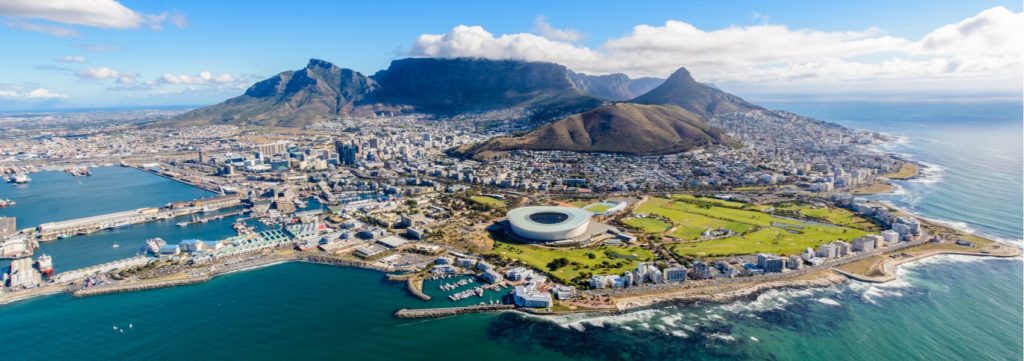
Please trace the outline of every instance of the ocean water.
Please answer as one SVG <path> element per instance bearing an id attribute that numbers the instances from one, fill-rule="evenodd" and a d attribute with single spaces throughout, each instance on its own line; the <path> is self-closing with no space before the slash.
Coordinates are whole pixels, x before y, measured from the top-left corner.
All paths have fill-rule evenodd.
<path id="1" fill-rule="evenodd" d="M 880 150 L 899 154 L 926 165 L 921 177 L 913 180 L 896 182 L 899 188 L 895 193 L 875 197 L 917 214 L 986 236 L 1019 243 L 1024 236 L 1024 135 L 1024 112 L 1021 102 L 980 103 L 875 103 L 850 102 L 846 103 L 782 103 L 764 104 L 769 108 L 786 110 L 851 127 L 886 133 L 897 137 L 898 141 L 882 146 Z"/>
<path id="2" fill-rule="evenodd" d="M 898 281 L 876 285 L 855 282 L 821 289 L 770 291 L 753 298 L 725 304 L 668 304 L 614 315 L 578 315 L 542 318 L 511 313 L 467 315 L 431 320 L 398 320 L 390 316 L 395 309 L 406 307 L 433 307 L 450 304 L 431 282 L 425 289 L 436 298 L 426 303 L 408 295 L 400 284 L 386 282 L 380 272 L 304 264 L 286 264 L 223 276 L 201 285 L 77 299 L 62 294 L 0 306 L 0 326 L 9 342 L 0 342 L 0 354 L 4 360 L 121 359 L 275 359 L 430 360 L 459 358 L 497 360 L 751 360 L 898 360 L 1019 360 L 1024 358 L 1024 275 L 1021 259 L 992 259 L 943 255 L 901 267 Z M 846 125 L 900 135 L 900 142 L 887 149 L 931 165 L 923 178 L 899 183 L 901 192 L 881 199 L 925 216 L 987 235 L 1013 241 L 1021 239 L 1021 104 L 939 104 L 808 103 L 767 105 Z M 187 230 L 168 226 L 151 231 L 166 239 L 182 238 Z M 76 237 L 63 244 L 70 256 L 89 243 L 73 243 Z M 97 251 L 108 242 L 97 239 Z M 134 199 L 138 203 L 154 202 L 149 199 Z"/>

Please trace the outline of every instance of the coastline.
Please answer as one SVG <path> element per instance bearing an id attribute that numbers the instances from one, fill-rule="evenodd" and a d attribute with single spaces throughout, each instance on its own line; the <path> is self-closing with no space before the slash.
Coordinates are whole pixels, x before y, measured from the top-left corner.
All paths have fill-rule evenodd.
<path id="1" fill-rule="evenodd" d="M 518 311 L 539 315 L 557 315 L 571 313 L 596 313 L 619 312 L 666 303 L 689 302 L 702 302 L 725 303 L 756 296 L 769 290 L 778 289 L 800 289 L 826 287 L 854 280 L 876 283 L 890 282 L 897 279 L 896 271 L 900 265 L 914 262 L 934 256 L 951 254 L 981 257 L 1016 257 L 1022 255 L 1018 245 L 987 239 L 982 236 L 963 236 L 984 240 L 986 248 L 992 244 L 1002 244 L 1002 252 L 983 252 L 937 249 L 929 250 L 903 257 L 894 258 L 887 252 L 867 259 L 876 261 L 881 270 L 879 275 L 863 274 L 842 269 L 846 264 L 770 281 L 753 280 L 721 285 L 663 289 L 611 297 L 612 301 L 608 308 L 593 308 L 585 307 L 544 312 L 530 309 L 523 309 Z M 394 270 L 377 268 L 372 264 L 341 259 L 331 256 L 303 252 L 277 251 L 272 254 L 239 262 L 243 265 L 229 263 L 226 269 L 191 275 L 180 273 L 163 277 L 159 279 L 123 281 L 84 289 L 80 289 L 58 284 L 45 285 L 35 289 L 0 295 L 0 305 L 63 292 L 67 292 L 77 297 L 182 286 L 203 283 L 219 276 L 292 262 L 318 263 L 336 266 L 371 269 L 383 272 L 389 272 Z M 881 184 L 885 188 L 868 193 L 858 193 L 856 188 L 850 192 L 856 195 L 888 193 L 895 189 L 890 180 L 909 180 L 920 176 L 922 169 L 928 167 L 905 159 L 897 172 L 880 175 L 869 185 L 862 188 L 871 188 Z M 422 280 L 404 279 L 406 289 L 412 296 L 425 301 L 432 298 L 422 291 Z M 970 233 L 922 219 L 928 226 L 941 232 L 957 234 Z M 893 252 L 905 255 L 927 245 L 923 244 Z M 138 169 L 149 174 L 158 174 Z"/>
<path id="2" fill-rule="evenodd" d="M 899 266 L 916 262 L 932 257 L 946 255 L 959 255 L 977 257 L 1008 258 L 1021 257 L 1022 250 L 1012 245 L 1003 244 L 999 246 L 1000 252 L 992 253 L 940 249 L 926 250 L 913 256 L 896 258 L 886 258 L 881 262 L 886 274 L 882 276 L 867 276 L 842 270 L 837 267 L 822 270 L 790 279 L 766 282 L 750 282 L 739 285 L 713 286 L 667 290 L 645 294 L 638 294 L 615 298 L 616 308 L 614 312 L 621 312 L 654 306 L 661 304 L 702 302 L 719 303 L 727 303 L 754 297 L 769 290 L 821 288 L 853 281 L 876 283 L 887 283 L 898 279 L 897 271 Z M 554 315 L 570 313 L 607 313 L 611 311 L 598 309 L 590 310 L 581 309 L 570 312 L 554 312 L 540 315 Z M 914 252 L 914 248 L 928 245 L 928 243 L 898 252 Z"/>

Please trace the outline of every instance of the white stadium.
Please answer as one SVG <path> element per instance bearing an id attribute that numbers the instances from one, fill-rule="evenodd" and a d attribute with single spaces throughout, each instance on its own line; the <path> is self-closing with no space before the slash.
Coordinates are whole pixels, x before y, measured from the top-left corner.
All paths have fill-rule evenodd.
<path id="1" fill-rule="evenodd" d="M 593 213 L 582 209 L 556 206 L 530 206 L 513 209 L 507 215 L 508 222 L 513 232 L 518 236 L 532 240 L 546 242 L 570 239 L 581 235 L 587 232 Z"/>

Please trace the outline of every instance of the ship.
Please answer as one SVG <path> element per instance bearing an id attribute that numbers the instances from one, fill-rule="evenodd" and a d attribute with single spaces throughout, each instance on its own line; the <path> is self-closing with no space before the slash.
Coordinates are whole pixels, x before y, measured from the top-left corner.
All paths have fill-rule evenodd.
<path id="1" fill-rule="evenodd" d="M 14 201 L 9 199 L 0 199 L 0 208 L 10 207 L 15 205 L 18 204 Z"/>
<path id="2" fill-rule="evenodd" d="M 159 238 L 153 238 L 146 241 L 146 245 L 142 248 L 147 252 L 153 254 L 159 254 L 160 248 L 167 244 L 163 239 Z"/>
<path id="3" fill-rule="evenodd" d="M 19 184 L 23 184 L 31 182 L 31 178 L 24 174 L 18 173 L 20 174 L 16 174 L 11 178 L 10 182 L 12 183 Z"/>
<path id="4" fill-rule="evenodd" d="M 36 265 L 37 269 L 43 274 L 48 277 L 52 275 L 54 271 L 52 262 L 52 258 L 48 255 L 42 254 L 37 258 Z"/>
<path id="5" fill-rule="evenodd" d="M 91 176 L 91 172 L 88 167 L 69 167 L 64 169 L 64 172 L 69 174 L 73 176 Z"/>

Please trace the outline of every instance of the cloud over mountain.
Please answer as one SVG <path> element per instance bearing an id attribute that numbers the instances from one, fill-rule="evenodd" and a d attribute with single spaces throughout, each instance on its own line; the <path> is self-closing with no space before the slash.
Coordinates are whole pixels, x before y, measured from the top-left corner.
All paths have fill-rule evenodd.
<path id="1" fill-rule="evenodd" d="M 842 83 L 846 90 L 903 87 L 933 88 L 937 83 L 963 88 L 1019 91 L 1024 55 L 1023 45 L 1024 13 L 1015 13 L 1003 7 L 994 7 L 957 23 L 941 26 L 918 40 L 889 35 L 877 28 L 849 31 L 826 31 L 811 29 L 792 29 L 786 26 L 766 23 L 709 30 L 681 21 L 672 20 L 660 25 L 637 25 L 626 35 L 606 41 L 597 48 L 574 44 L 568 41 L 526 33 L 494 35 L 479 26 L 458 25 L 445 34 L 424 34 L 417 38 L 409 52 L 414 56 L 441 57 L 471 57 L 555 62 L 583 72 L 601 74 L 620 72 L 635 76 L 665 76 L 680 66 L 684 66 L 703 76 L 701 81 L 751 87 L 769 84 L 773 86 L 829 86 Z"/>

